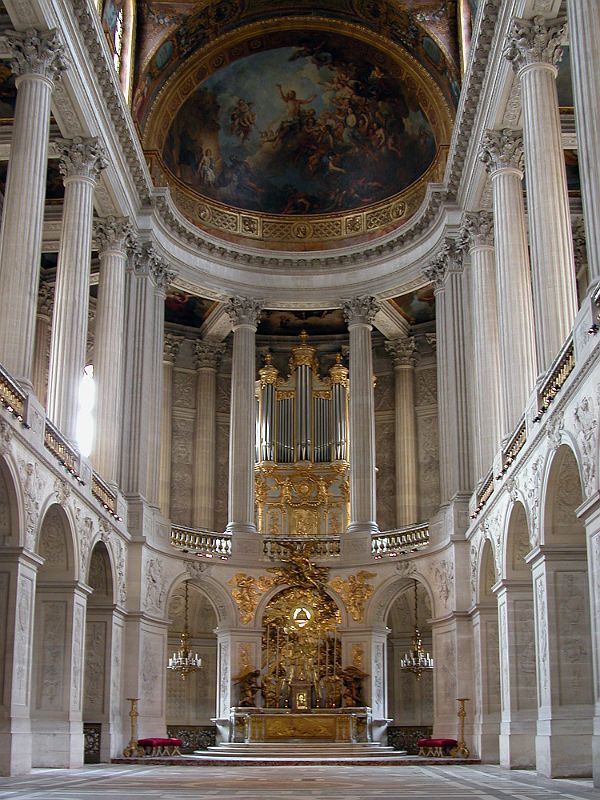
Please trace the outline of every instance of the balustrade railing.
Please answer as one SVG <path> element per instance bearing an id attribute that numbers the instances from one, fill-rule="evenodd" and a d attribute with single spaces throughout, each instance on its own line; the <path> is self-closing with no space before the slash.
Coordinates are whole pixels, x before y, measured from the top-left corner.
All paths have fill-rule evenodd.
<path id="1" fill-rule="evenodd" d="M 539 391 L 538 412 L 532 421 L 539 422 L 548 409 L 557 394 L 565 383 L 568 377 L 575 367 L 575 358 L 573 340 L 571 335 L 565 343 L 550 369 Z"/>
<path id="2" fill-rule="evenodd" d="M 264 537 L 263 542 L 263 554 L 273 560 L 279 560 L 293 554 L 303 552 L 308 548 L 311 556 L 320 559 L 340 557 L 340 536 L 298 537 L 294 538 L 277 536 L 275 537 Z"/>
<path id="3" fill-rule="evenodd" d="M 7 410 L 7 411 L 15 416 L 19 422 L 24 423 L 26 395 L 1 366 L 0 369 L 0 402 Z"/>
<path id="4" fill-rule="evenodd" d="M 429 544 L 429 528 L 428 523 L 423 523 L 418 525 L 407 527 L 402 529 L 374 534 L 372 536 L 372 554 L 375 558 L 394 557 L 419 550 L 425 547 Z"/>
<path id="5" fill-rule="evenodd" d="M 47 419 L 45 425 L 44 443 L 46 447 L 78 482 L 83 485 L 84 483 L 79 473 L 79 466 L 80 456 L 77 450 L 67 441 L 53 424 Z"/>
<path id="6" fill-rule="evenodd" d="M 504 449 L 502 459 L 502 468 L 500 472 L 496 477 L 496 480 L 500 480 L 510 467 L 518 454 L 524 446 L 527 439 L 527 430 L 525 417 L 522 417 Z"/>
<path id="7" fill-rule="evenodd" d="M 476 497 L 476 506 L 474 511 L 471 515 L 471 518 L 475 518 L 479 514 L 494 492 L 494 487 L 493 472 L 491 469 L 482 482 Z"/>
<path id="8" fill-rule="evenodd" d="M 116 519 L 121 520 L 122 518 L 118 516 L 117 507 L 117 496 L 95 471 L 92 476 L 91 488 L 93 496 L 98 500 L 105 510 L 106 510 Z"/>
<path id="9" fill-rule="evenodd" d="M 208 558 L 218 557 L 223 560 L 228 559 L 231 554 L 231 535 L 222 533 L 217 533 L 206 530 L 181 526 L 171 526 L 171 545 L 185 553 L 191 553 Z"/>

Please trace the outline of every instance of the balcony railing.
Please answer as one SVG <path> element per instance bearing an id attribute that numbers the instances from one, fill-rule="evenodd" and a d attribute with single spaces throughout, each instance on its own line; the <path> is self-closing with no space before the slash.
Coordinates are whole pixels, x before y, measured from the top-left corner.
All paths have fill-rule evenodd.
<path id="1" fill-rule="evenodd" d="M 539 395 L 538 412 L 532 421 L 539 422 L 548 409 L 557 394 L 565 383 L 568 377 L 575 367 L 575 358 L 573 341 L 571 336 L 565 343 L 559 354 L 555 360 L 539 390 Z"/>
<path id="2" fill-rule="evenodd" d="M 79 483 L 83 485 L 84 483 L 79 473 L 79 466 L 80 456 L 77 450 L 71 445 L 67 441 L 53 424 L 48 420 L 45 421 L 45 428 L 44 443 L 46 447 Z"/>
<path id="3" fill-rule="evenodd" d="M 122 520 L 117 511 L 117 496 L 95 471 L 92 476 L 91 488 L 93 496 L 98 500 L 105 510 L 106 510 L 116 519 L 120 521 Z"/>
<path id="4" fill-rule="evenodd" d="M 429 544 L 429 530 L 428 523 L 425 523 L 397 530 L 372 535 L 372 554 L 375 558 L 394 557 L 422 549 Z"/>
<path id="5" fill-rule="evenodd" d="M 471 518 L 475 518 L 481 511 L 492 495 L 494 491 L 493 471 L 491 469 L 482 482 L 476 497 L 476 506 L 474 511 L 471 515 Z"/>
<path id="6" fill-rule="evenodd" d="M 171 526 L 171 545 L 185 553 L 191 553 L 208 558 L 216 557 L 226 561 L 231 554 L 231 536 L 227 534 L 221 534 L 202 529 L 179 526 Z"/>
<path id="7" fill-rule="evenodd" d="M 287 537 L 277 536 L 275 537 L 264 537 L 263 542 L 263 554 L 272 560 L 279 560 L 292 554 L 303 552 L 308 546 L 311 556 L 319 559 L 336 558 L 340 556 L 340 536 L 301 537 Z"/>
<path id="8" fill-rule="evenodd" d="M 26 395 L 1 366 L 0 368 L 0 402 L 6 409 L 10 413 L 17 418 L 18 421 L 24 424 L 25 407 Z"/>
<path id="9" fill-rule="evenodd" d="M 527 439 L 527 430 L 525 417 L 522 417 L 504 449 L 502 460 L 502 468 L 500 472 L 496 477 L 496 480 L 501 480 L 512 464 L 517 456 L 524 446 Z"/>

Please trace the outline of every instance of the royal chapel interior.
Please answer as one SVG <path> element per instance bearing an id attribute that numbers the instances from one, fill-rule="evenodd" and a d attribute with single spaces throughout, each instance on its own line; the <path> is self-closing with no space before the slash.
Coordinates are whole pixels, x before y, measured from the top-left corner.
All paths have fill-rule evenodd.
<path id="1" fill-rule="evenodd" d="M 587 0 L 0 0 L 0 776 L 24 776 L 36 768 L 79 768 L 85 763 L 144 762 L 144 741 L 181 739 L 181 755 L 250 751 L 258 745 L 351 746 L 354 752 L 417 755 L 419 740 L 451 742 L 423 754 L 535 772 L 545 778 L 600 778 L 600 3 Z"/>

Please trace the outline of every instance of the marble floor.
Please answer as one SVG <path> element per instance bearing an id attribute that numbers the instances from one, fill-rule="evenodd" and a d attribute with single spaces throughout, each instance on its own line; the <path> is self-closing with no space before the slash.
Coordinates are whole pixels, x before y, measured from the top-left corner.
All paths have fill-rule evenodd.
<path id="1" fill-rule="evenodd" d="M 95 765 L 76 770 L 35 770 L 31 776 L 15 778 L 0 778 L 0 800 L 157 800 L 211 800 L 216 797 L 231 800 L 339 800 L 436 800 L 441 797 L 459 800 L 578 800 L 598 800 L 598 791 L 593 789 L 592 781 L 582 779 L 548 780 L 526 771 L 508 771 L 492 766 L 463 766 L 291 767 L 244 767 L 232 768 L 120 765 Z"/>

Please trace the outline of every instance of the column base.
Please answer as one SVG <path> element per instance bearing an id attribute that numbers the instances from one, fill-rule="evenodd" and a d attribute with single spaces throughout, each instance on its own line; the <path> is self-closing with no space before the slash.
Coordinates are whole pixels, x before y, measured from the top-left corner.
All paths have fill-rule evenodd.
<path id="1" fill-rule="evenodd" d="M 472 741 L 473 741 L 473 750 L 477 752 L 482 762 L 495 764 L 499 763 L 499 724 L 490 723 L 479 726 L 475 723 Z"/>
<path id="2" fill-rule="evenodd" d="M 263 537 L 259 535 L 256 529 L 249 526 L 239 526 L 235 524 L 227 527 L 226 532 L 232 534 L 231 548 L 232 546 L 231 562 L 242 561 L 246 564 L 249 561 L 255 561 L 261 559 L 263 555 Z"/>
<path id="3" fill-rule="evenodd" d="M 536 761 L 535 721 L 517 723 L 510 723 L 501 725 L 501 732 L 499 738 L 499 762 L 502 767 L 509 769 L 536 769 Z"/>
<path id="4" fill-rule="evenodd" d="M 538 733 L 536 737 L 536 771 L 547 778 L 588 777 L 592 775 L 592 728 L 591 719 L 579 718 L 567 719 L 541 720 L 538 723 Z"/>
<path id="5" fill-rule="evenodd" d="M 340 541 L 341 557 L 344 563 L 351 564 L 362 564 L 372 559 L 372 532 L 363 528 L 349 535 L 345 534 L 340 537 Z"/>
<path id="6" fill-rule="evenodd" d="M 9 729 L 0 731 L 0 776 L 6 776 L 30 775 L 32 764 L 32 741 L 29 720 L 23 720 L 8 720 Z"/>
<path id="7" fill-rule="evenodd" d="M 65 768 L 69 769 L 82 767 L 84 762 L 84 740 L 82 723 L 72 723 L 48 720 L 33 722 L 32 749 L 32 766 L 44 768 Z"/>

